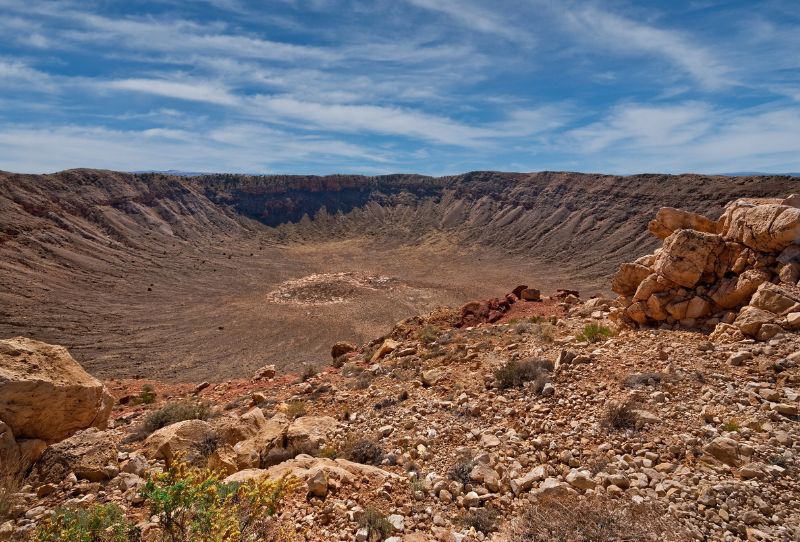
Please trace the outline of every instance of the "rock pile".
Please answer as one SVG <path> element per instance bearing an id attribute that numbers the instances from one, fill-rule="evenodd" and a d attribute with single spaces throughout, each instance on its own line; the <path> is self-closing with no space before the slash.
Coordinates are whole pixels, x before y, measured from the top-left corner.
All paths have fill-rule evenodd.
<path id="1" fill-rule="evenodd" d="M 501 319 L 505 313 L 509 311 L 511 306 L 519 301 L 532 302 L 537 302 L 542 301 L 540 289 L 530 288 L 526 285 L 519 285 L 502 298 L 494 298 L 481 301 L 473 301 L 466 304 L 461 308 L 459 319 L 455 327 L 468 327 L 477 325 L 481 323 L 494 323 Z"/>
<path id="2" fill-rule="evenodd" d="M 793 195 L 785 199 L 739 199 L 728 204 L 718 221 L 700 215 L 672 208 L 661 208 L 648 228 L 651 233 L 664 241 L 662 247 L 632 263 L 623 263 L 612 281 L 612 289 L 620 295 L 614 317 L 621 323 L 633 326 L 658 325 L 693 327 L 698 326 L 717 326 L 713 338 L 719 340 L 739 340 L 746 336 L 766 341 L 785 330 L 800 328 L 800 237 L 800 197 Z"/>

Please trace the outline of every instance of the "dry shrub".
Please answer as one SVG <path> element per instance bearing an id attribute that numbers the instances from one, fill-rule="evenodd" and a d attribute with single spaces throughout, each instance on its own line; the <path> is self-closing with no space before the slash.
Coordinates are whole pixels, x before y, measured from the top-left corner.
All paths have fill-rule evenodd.
<path id="1" fill-rule="evenodd" d="M 633 411 L 635 410 L 637 405 L 635 401 L 630 399 L 620 402 L 611 402 L 606 409 L 600 424 L 607 429 L 620 430 L 631 430 L 636 428 L 636 417 Z"/>
<path id="2" fill-rule="evenodd" d="M 382 447 L 375 438 L 349 436 L 339 449 L 338 456 L 353 462 L 364 464 L 380 465 L 384 458 L 384 451 Z"/>
<path id="3" fill-rule="evenodd" d="M 476 532 L 481 532 L 485 534 L 489 534 L 497 530 L 499 514 L 494 508 L 476 508 L 466 512 L 459 518 L 462 525 L 467 529 L 474 528 Z"/>
<path id="4" fill-rule="evenodd" d="M 602 542 L 621 541 L 638 542 L 651 541 L 668 542 L 686 540 L 688 535 L 675 518 L 656 507 L 600 497 L 582 497 L 576 496 L 542 498 L 530 503 L 510 524 L 508 542 Z"/>
<path id="5" fill-rule="evenodd" d="M 287 403 L 286 414 L 289 419 L 295 419 L 303 416 L 307 413 L 306 405 L 305 401 L 298 399 L 294 400 L 291 400 Z"/>
<path id="6" fill-rule="evenodd" d="M 455 461 L 448 470 L 447 477 L 451 480 L 453 480 L 465 485 L 471 482 L 470 478 L 470 474 L 475 465 L 473 459 L 467 455 L 460 455 Z"/>
<path id="7" fill-rule="evenodd" d="M 553 362 L 545 359 L 532 359 L 522 361 L 514 360 L 510 360 L 494 371 L 494 376 L 500 389 L 506 389 L 523 386 L 526 382 L 533 381 L 549 372 L 553 370 Z"/>

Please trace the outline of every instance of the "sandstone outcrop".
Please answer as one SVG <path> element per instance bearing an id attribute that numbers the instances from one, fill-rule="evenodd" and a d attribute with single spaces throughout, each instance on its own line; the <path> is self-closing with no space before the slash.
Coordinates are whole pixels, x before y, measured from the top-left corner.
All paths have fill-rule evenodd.
<path id="1" fill-rule="evenodd" d="M 23 337 L 17 337 L 0 341 L 0 419 L 8 425 L 17 439 L 24 438 L 42 439 L 48 442 L 57 442 L 80 430 L 93 427 L 102 429 L 106 427 L 113 400 L 100 381 L 85 372 L 64 347 L 53 345 Z"/>
<path id="2" fill-rule="evenodd" d="M 790 197 L 784 200 L 766 199 L 739 199 L 728 204 L 718 221 L 700 215 L 669 208 L 662 208 L 648 227 L 651 233 L 664 240 L 663 245 L 652 254 L 621 265 L 612 282 L 612 289 L 620 295 L 613 317 L 622 323 L 634 326 L 648 325 L 719 326 L 712 338 L 730 341 L 741 335 L 763 340 L 770 339 L 784 330 L 795 329 L 800 321 L 794 314 L 800 312 L 800 211 L 793 202 L 798 198 Z"/>

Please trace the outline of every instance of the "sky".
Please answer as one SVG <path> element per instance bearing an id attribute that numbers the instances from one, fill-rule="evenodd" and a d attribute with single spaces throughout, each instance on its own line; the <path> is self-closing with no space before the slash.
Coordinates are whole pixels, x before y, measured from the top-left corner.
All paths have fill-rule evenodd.
<path id="1" fill-rule="evenodd" d="M 315 174 L 344 173 L 378 174 L 404 172 L 444 175 L 476 170 L 528 171 L 559 170 L 629 174 L 647 172 L 800 172 L 800 3 L 796 0 L 591 1 L 587 0 L 164 0 L 156 1 L 88 0 L 0 0 L 0 170 L 37 173 L 80 167 L 134 170 Z"/>

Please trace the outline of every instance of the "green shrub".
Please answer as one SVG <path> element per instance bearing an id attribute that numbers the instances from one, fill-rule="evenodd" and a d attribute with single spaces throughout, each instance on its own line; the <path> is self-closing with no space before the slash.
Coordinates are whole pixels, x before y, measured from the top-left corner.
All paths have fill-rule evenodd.
<path id="1" fill-rule="evenodd" d="M 374 508 L 369 507 L 363 512 L 359 520 L 359 527 L 367 529 L 368 540 L 383 540 L 391 535 L 393 528 L 391 524 L 383 513 Z"/>
<path id="2" fill-rule="evenodd" d="M 553 362 L 543 359 L 532 359 L 523 361 L 514 360 L 510 360 L 494 371 L 494 376 L 500 389 L 506 389 L 523 386 L 525 383 L 536 379 L 553 369 Z"/>
<path id="3" fill-rule="evenodd" d="M 286 477 L 276 480 L 262 478 L 241 483 L 224 483 L 218 474 L 208 470 L 191 468 L 181 461 L 175 461 L 165 472 L 157 474 L 146 483 L 142 492 L 150 508 L 150 514 L 157 516 L 164 533 L 164 542 L 242 542 L 254 540 L 275 540 L 275 533 L 278 526 L 272 517 L 281 509 L 284 498 L 302 484 L 294 478 Z"/>
<path id="4" fill-rule="evenodd" d="M 34 542 L 134 542 L 140 540 L 140 531 L 127 520 L 122 509 L 113 504 L 97 505 L 88 508 L 57 508 L 53 516 L 44 520 L 36 529 L 32 537 Z"/>
<path id="5" fill-rule="evenodd" d="M 584 326 L 583 331 L 575 337 L 580 341 L 586 341 L 590 343 L 596 343 L 615 335 L 616 333 L 612 328 L 596 323 L 591 323 Z"/>
<path id="6" fill-rule="evenodd" d="M 151 412 L 145 417 L 144 424 L 144 429 L 147 433 L 151 433 L 159 429 L 178 422 L 193 419 L 205 420 L 209 418 L 210 414 L 210 407 L 208 403 L 200 402 L 181 401 L 179 402 L 170 403 L 159 409 Z"/>
<path id="7" fill-rule="evenodd" d="M 155 402 L 157 397 L 155 390 L 153 386 L 149 384 L 144 384 L 136 400 L 139 404 L 151 404 Z"/>
<path id="8" fill-rule="evenodd" d="M 295 419 L 301 417 L 305 415 L 307 411 L 305 401 L 297 399 L 296 400 L 292 400 L 287 403 L 287 407 L 286 414 L 289 419 Z"/>
<path id="9" fill-rule="evenodd" d="M 729 420 L 723 424 L 722 427 L 723 430 L 729 432 L 738 432 L 741 428 L 740 424 L 735 420 Z"/>

